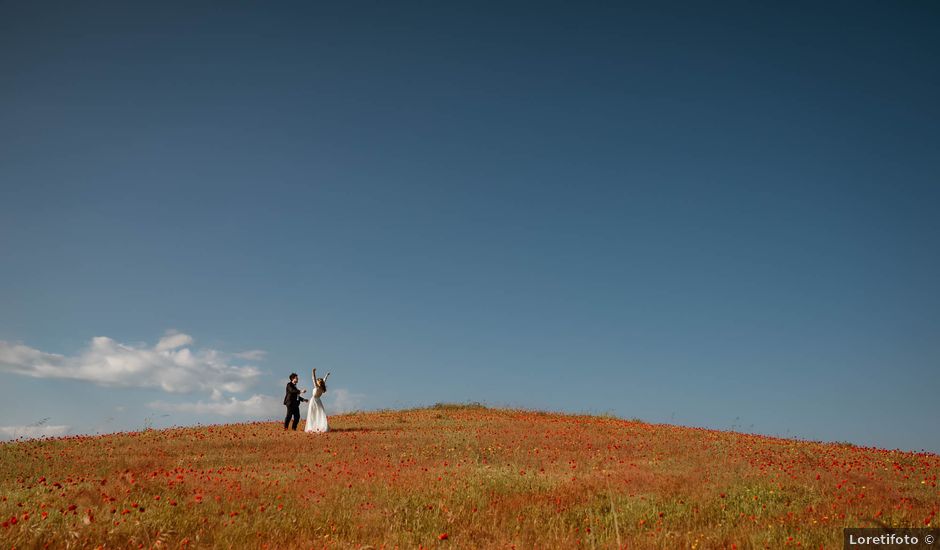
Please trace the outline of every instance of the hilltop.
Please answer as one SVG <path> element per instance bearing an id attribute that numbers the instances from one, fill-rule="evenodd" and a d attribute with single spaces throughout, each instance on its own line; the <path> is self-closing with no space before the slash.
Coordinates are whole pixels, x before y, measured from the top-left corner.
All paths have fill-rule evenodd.
<path id="1" fill-rule="evenodd" d="M 62 546 L 222 547 L 508 547 L 775 548 L 786 546 L 841 548 L 843 526 L 936 526 L 940 499 L 937 483 L 940 456 L 645 423 L 614 418 L 447 405 L 421 409 L 354 413 L 330 417 L 332 432 L 318 435 L 282 431 L 278 422 L 219 425 L 0 444 L 0 537 L 15 547 Z"/>

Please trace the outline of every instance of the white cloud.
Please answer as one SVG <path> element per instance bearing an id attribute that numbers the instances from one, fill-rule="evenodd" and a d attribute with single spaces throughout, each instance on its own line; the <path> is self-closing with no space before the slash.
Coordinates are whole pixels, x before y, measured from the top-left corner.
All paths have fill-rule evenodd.
<path id="1" fill-rule="evenodd" d="M 175 349 L 184 346 L 190 345 L 193 343 L 193 339 L 188 335 L 171 331 L 167 335 L 160 339 L 160 340 L 154 349 L 157 351 L 163 351 Z"/>
<path id="2" fill-rule="evenodd" d="M 324 397 L 331 396 L 331 402 L 327 407 L 327 413 L 341 413 L 354 411 L 360 409 L 363 403 L 365 398 L 364 394 L 350 392 L 346 389 L 342 388 L 329 388 Z"/>
<path id="3" fill-rule="evenodd" d="M 192 336 L 170 331 L 154 346 L 121 344 L 107 337 L 94 337 L 87 348 L 77 355 L 68 356 L 44 352 L 24 345 L 0 341 L 0 371 L 38 378 L 54 378 L 86 381 L 103 386 L 158 388 L 166 392 L 181 393 L 196 391 L 209 391 L 233 393 L 244 391 L 254 384 L 261 372 L 254 367 L 231 364 L 232 359 L 258 359 L 264 354 L 258 350 L 248 352 L 251 356 L 227 354 L 211 349 L 193 351 L 189 347 L 193 342 Z"/>
<path id="4" fill-rule="evenodd" d="M 9 440 L 23 438 L 58 437 L 65 435 L 69 432 L 71 426 L 59 425 L 34 425 L 30 426 L 0 426 L 0 440 Z"/>
<path id="5" fill-rule="evenodd" d="M 264 359 L 266 353 L 261 350 L 248 350 L 236 353 L 225 353 L 217 350 L 194 348 L 194 338 L 184 333 L 169 330 L 155 345 L 139 344 L 123 344 L 104 336 L 94 337 L 87 347 L 75 355 L 64 355 L 46 352 L 23 344 L 0 341 L 0 372 L 32 377 L 77 380 L 108 387 L 150 388 L 176 394 L 199 392 L 205 397 L 195 402 L 151 401 L 149 409 L 186 416 L 203 415 L 252 419 L 282 418 L 284 412 L 282 398 L 263 394 L 243 395 L 258 382 L 261 371 L 246 363 Z M 365 396 L 342 388 L 331 388 L 324 398 L 329 415 L 360 409 Z M 70 428 L 66 426 L 34 426 L 0 428 L 0 438 L 33 437 L 64 435 Z"/>
<path id="6" fill-rule="evenodd" d="M 148 404 L 151 409 L 175 413 L 208 414 L 229 417 L 244 417 L 265 419 L 282 417 L 285 412 L 282 399 L 266 395 L 256 394 L 244 400 L 239 400 L 234 397 L 224 399 L 218 394 L 213 394 L 210 402 L 203 401 L 183 403 L 173 403 L 161 401 L 155 401 Z M 323 398 L 326 402 L 327 414 L 338 414 L 361 409 L 365 394 L 354 393 L 342 388 L 330 388 Z M 301 404 L 302 415 L 306 415 L 306 404 Z"/>
<path id="7" fill-rule="evenodd" d="M 263 360 L 266 358 L 267 352 L 260 350 L 249 350 L 244 352 L 234 353 L 232 356 L 239 359 L 252 360 Z"/>
<path id="8" fill-rule="evenodd" d="M 284 410 L 282 400 L 271 396 L 257 394 L 245 400 L 239 400 L 234 397 L 228 399 L 208 402 L 199 401 L 195 403 L 169 403 L 161 401 L 156 401 L 149 404 L 151 408 L 163 411 L 202 414 L 211 414 L 229 417 L 236 416 L 259 418 L 269 418 L 283 416 Z"/>

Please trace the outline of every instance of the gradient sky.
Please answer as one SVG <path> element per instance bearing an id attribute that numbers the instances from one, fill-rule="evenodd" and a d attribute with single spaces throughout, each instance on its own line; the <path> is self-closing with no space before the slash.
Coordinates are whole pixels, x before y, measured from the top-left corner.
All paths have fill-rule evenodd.
<path id="1" fill-rule="evenodd" d="M 664 3 L 635 4 L 394 2 L 200 3 L 4 2 L 0 7 L 0 341 L 0 424 L 8 434 L 89 432 L 279 416 L 286 374 L 316 366 L 334 373 L 324 403 L 329 411 L 423 405 L 449 401 L 619 415 L 626 418 L 908 449 L 940 450 L 940 4 L 913 2 Z"/>

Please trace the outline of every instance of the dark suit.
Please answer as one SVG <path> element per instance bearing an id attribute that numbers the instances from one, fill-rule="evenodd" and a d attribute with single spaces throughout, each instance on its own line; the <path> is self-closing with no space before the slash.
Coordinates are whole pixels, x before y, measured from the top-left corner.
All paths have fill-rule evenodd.
<path id="1" fill-rule="evenodd" d="M 294 382 L 289 382 L 286 387 L 286 394 L 284 399 L 284 403 L 287 407 L 287 415 L 284 422 L 284 428 L 286 431 L 293 418 L 292 429 L 296 431 L 300 416 L 299 406 L 301 401 L 308 401 L 301 397 L 301 392 L 296 386 Z"/>

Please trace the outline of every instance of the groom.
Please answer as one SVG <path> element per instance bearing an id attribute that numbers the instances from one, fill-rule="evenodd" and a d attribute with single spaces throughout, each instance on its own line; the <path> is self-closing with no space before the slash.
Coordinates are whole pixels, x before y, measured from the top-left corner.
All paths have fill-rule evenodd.
<path id="1" fill-rule="evenodd" d="M 299 376 L 295 373 L 291 373 L 286 389 L 286 393 L 283 404 L 287 406 L 287 415 L 284 421 L 284 430 L 287 430 L 291 420 L 293 418 L 292 429 L 296 431 L 300 416 L 300 412 L 299 408 L 300 402 L 309 401 L 300 396 L 308 390 L 299 390 L 296 386 Z"/>

